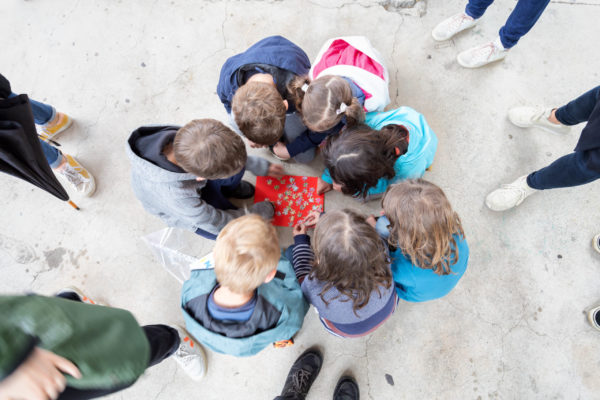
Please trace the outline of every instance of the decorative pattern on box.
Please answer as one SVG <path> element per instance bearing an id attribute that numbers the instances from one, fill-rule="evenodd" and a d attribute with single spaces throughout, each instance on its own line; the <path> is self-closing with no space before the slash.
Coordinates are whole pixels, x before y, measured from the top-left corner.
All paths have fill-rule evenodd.
<path id="1" fill-rule="evenodd" d="M 285 226 L 292 227 L 302 220 L 312 211 L 324 212 L 324 195 L 320 195 L 316 194 L 318 177 L 296 176 L 287 175 L 280 179 L 262 176 L 257 177 L 254 201 L 258 202 L 266 200 L 272 202 L 275 206 L 275 213 L 273 224 L 277 226 Z"/>

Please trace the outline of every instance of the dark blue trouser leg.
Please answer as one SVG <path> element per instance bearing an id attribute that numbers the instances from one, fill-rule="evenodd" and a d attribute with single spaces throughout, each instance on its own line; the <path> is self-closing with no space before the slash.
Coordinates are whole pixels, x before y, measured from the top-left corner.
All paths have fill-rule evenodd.
<path id="1" fill-rule="evenodd" d="M 598 86 L 590 90 L 556 110 L 555 115 L 560 122 L 565 125 L 575 125 L 582 122 L 588 121 L 591 114 L 598 101 L 600 101 L 600 86 Z"/>
<path id="2" fill-rule="evenodd" d="M 548 166 L 532 173 L 527 178 L 527 184 L 532 188 L 540 190 L 576 186 L 588 183 L 600 178 L 600 171 L 591 170 L 587 165 L 587 161 L 590 156 L 592 151 L 600 152 L 600 149 L 589 151 L 575 152 L 564 156 L 558 159 Z"/>
<path id="3" fill-rule="evenodd" d="M 499 32 L 500 38 L 504 48 L 508 49 L 516 45 L 520 38 L 530 31 L 544 11 L 550 0 L 519 0 L 506 22 Z"/>
<path id="4" fill-rule="evenodd" d="M 469 1 L 465 9 L 465 13 L 471 17 L 477 19 L 481 17 L 485 12 L 488 7 L 492 4 L 494 0 L 469 0 Z"/>

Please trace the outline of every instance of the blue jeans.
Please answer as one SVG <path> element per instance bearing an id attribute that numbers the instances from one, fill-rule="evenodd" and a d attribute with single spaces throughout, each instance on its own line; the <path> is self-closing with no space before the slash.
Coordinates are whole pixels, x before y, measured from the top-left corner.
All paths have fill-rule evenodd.
<path id="1" fill-rule="evenodd" d="M 518 0 L 516 5 L 506 22 L 499 32 L 500 38 L 504 48 L 508 49 L 516 45 L 520 38 L 529 32 L 529 31 L 535 24 L 551 0 Z M 495 0 L 469 0 L 465 10 L 466 14 L 475 19 L 480 18 L 484 13 L 488 7 Z"/>
<path id="2" fill-rule="evenodd" d="M 530 187 L 539 190 L 582 185 L 593 181 L 600 178 L 600 171 L 596 168 L 590 168 L 589 157 L 600 158 L 600 149 L 592 149 L 594 150 L 576 151 L 558 159 L 548 166 L 530 174 L 527 178 L 527 182 Z M 563 125 L 574 125 L 588 120 L 595 106 L 600 99 L 600 85 L 582 95 L 556 110 L 555 116 Z"/>
<path id="3" fill-rule="evenodd" d="M 242 180 L 242 178 L 245 172 L 245 167 L 238 173 L 228 178 L 211 180 L 207 180 L 206 185 L 202 190 L 201 195 L 202 200 L 214 207 L 221 210 L 238 209 L 223 195 L 223 190 L 233 190 L 238 187 Z M 195 233 L 210 240 L 216 240 L 217 235 L 198 228 Z"/>
<path id="4" fill-rule="evenodd" d="M 29 100 L 34 118 L 34 122 L 39 125 L 42 125 L 52 120 L 56 114 L 56 110 L 52 106 L 30 99 Z M 40 140 L 41 146 L 45 156 L 51 168 L 57 168 L 62 161 L 61 152 L 57 149 L 44 141 Z M 14 92 L 10 94 L 9 98 L 17 96 Z"/>

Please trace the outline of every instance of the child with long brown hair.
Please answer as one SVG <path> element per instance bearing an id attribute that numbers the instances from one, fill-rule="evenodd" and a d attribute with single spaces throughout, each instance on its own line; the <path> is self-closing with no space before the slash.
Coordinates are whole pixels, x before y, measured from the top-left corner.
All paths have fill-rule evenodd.
<path id="1" fill-rule="evenodd" d="M 410 178 L 420 178 L 432 163 L 437 149 L 438 140 L 422 114 L 409 107 L 404 106 L 397 109 L 379 113 L 368 113 L 365 123 L 345 128 L 341 133 L 328 137 L 323 152 L 326 169 L 319 182 L 318 192 L 322 193 L 334 189 L 353 196 L 368 198 L 380 197 L 389 185 Z"/>
<path id="2" fill-rule="evenodd" d="M 308 75 L 297 77 L 288 84 L 288 90 L 297 110 L 301 113 L 303 122 L 311 131 L 286 145 L 282 143 L 275 146 L 273 150 L 276 155 L 284 159 L 292 157 L 299 152 L 319 145 L 327 136 L 339 132 L 343 126 L 351 126 L 365 120 L 365 112 L 382 111 L 390 101 L 388 89 L 389 79 L 387 70 L 379 53 L 366 37 L 355 36 L 330 39 L 321 49 Z"/>
<path id="3" fill-rule="evenodd" d="M 390 244 L 398 249 L 392 253 L 392 271 L 398 296 L 406 301 L 419 302 L 431 300 L 445 296 L 454 288 L 466 270 L 469 256 L 469 250 L 460 219 L 443 192 L 438 186 L 421 179 L 404 181 L 390 186 L 387 190 L 382 201 L 384 215 L 377 221 L 376 228 L 379 234 Z"/>
<path id="4" fill-rule="evenodd" d="M 305 297 L 316 309 L 324 326 L 330 333 L 342 337 L 359 337 L 370 333 L 383 324 L 393 312 L 397 303 L 387 247 L 375 230 L 366 220 L 364 215 L 349 209 L 326 212 L 321 216 L 314 212 L 302 223 L 294 228 L 294 244 L 286 252 L 287 257 L 292 260 L 295 272 Z M 316 223 L 313 247 L 306 232 L 307 226 Z"/>

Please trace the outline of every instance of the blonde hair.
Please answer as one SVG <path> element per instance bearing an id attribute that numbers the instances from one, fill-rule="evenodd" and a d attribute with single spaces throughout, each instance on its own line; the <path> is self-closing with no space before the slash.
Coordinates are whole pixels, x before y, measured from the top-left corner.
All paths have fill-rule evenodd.
<path id="1" fill-rule="evenodd" d="M 250 140 L 255 143 L 263 145 L 273 145 L 280 139 L 283 134 L 286 117 L 286 108 L 284 104 L 284 100 L 274 85 L 262 82 L 248 82 L 239 88 L 234 95 L 232 103 L 232 110 L 236 123 L 243 134 Z"/>
<path id="2" fill-rule="evenodd" d="M 365 216 L 351 209 L 329 211 L 321 217 L 315 229 L 313 247 L 315 256 L 315 260 L 309 277 L 325 283 L 320 295 L 324 303 L 329 302 L 322 296 L 334 286 L 343 295 L 352 300 L 354 312 L 366 306 L 374 289 L 380 294 L 380 285 L 388 289 L 392 284 L 392 276 L 385 244 L 380 238 L 374 228 L 366 222 Z"/>
<path id="3" fill-rule="evenodd" d="M 340 122 L 342 117 L 346 116 L 346 125 L 351 126 L 365 120 L 365 113 L 357 98 L 352 96 L 352 91 L 348 82 L 339 76 L 327 75 L 318 78 L 311 82 L 308 77 L 297 77 L 288 84 L 288 90 L 295 103 L 296 109 L 301 112 L 305 126 L 314 131 L 321 132 L 332 128 Z"/>
<path id="4" fill-rule="evenodd" d="M 246 148 L 242 139 L 222 123 L 213 119 L 201 119 L 191 121 L 177 131 L 173 144 L 174 157 L 178 165 L 187 172 L 206 179 L 219 179 L 229 177 L 240 171 L 245 165 L 247 158 Z"/>
<path id="5" fill-rule="evenodd" d="M 465 236 L 459 216 L 453 210 L 450 203 L 442 190 L 434 184 L 421 179 L 405 181 L 389 186 L 382 200 L 382 205 L 386 216 L 390 222 L 390 235 L 388 240 L 391 245 L 399 247 L 404 254 L 408 256 L 413 264 L 423 269 L 432 269 L 437 275 L 447 275 L 452 272 L 450 264 L 458 261 L 459 252 L 454 235 Z"/>
<path id="6" fill-rule="evenodd" d="M 216 278 L 219 283 L 235 293 L 242 294 L 253 291 L 264 282 L 269 273 L 276 269 L 280 256 L 279 242 L 275 227 L 256 214 L 251 214 L 235 219 L 227 224 L 218 235 L 213 252 Z"/>

